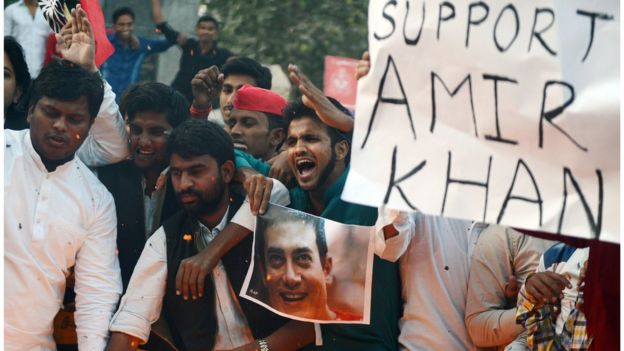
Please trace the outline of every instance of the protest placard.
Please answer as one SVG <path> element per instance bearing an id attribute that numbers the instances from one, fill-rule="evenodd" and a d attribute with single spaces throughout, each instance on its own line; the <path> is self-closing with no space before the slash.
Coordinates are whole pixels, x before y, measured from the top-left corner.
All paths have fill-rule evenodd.
<path id="1" fill-rule="evenodd" d="M 371 0 L 369 7 L 369 48 L 371 55 L 371 72 L 359 82 L 350 174 L 342 197 L 347 201 L 375 206 L 385 204 L 389 207 L 493 223 L 619 243 L 619 2 L 614 0 L 596 1 L 559 0 L 539 1 L 423 1 Z"/>
<path id="2" fill-rule="evenodd" d="M 254 233 L 254 256 L 241 291 L 240 295 L 263 306 L 280 315 L 290 318 L 309 322 L 328 323 L 369 324 L 371 296 L 374 227 L 347 225 L 272 204 L 264 215 L 257 217 Z"/>

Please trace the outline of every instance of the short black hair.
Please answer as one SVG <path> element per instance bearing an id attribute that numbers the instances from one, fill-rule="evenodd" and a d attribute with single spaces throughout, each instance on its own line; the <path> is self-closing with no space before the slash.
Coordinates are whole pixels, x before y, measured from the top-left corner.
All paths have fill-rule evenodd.
<path id="1" fill-rule="evenodd" d="M 169 86 L 162 83 L 154 82 L 147 82 L 130 86 L 124 93 L 121 99 L 120 110 L 123 116 L 127 116 L 129 121 L 132 121 L 138 112 L 144 112 L 165 113 L 167 121 L 174 128 L 186 120 L 190 118 L 189 107 L 189 102 L 181 93 Z"/>
<path id="2" fill-rule="evenodd" d="M 219 31 L 219 23 L 216 18 L 211 15 L 203 15 L 197 20 L 196 27 L 198 27 L 201 22 L 210 22 L 214 23 L 215 26 L 217 31 Z"/>
<path id="3" fill-rule="evenodd" d="M 326 130 L 331 140 L 332 146 L 334 146 L 339 142 L 344 140 L 351 144 L 352 132 L 345 133 L 324 123 L 318 116 L 314 110 L 304 105 L 300 97 L 294 101 L 292 101 L 284 108 L 284 112 L 283 114 L 287 131 L 291 121 L 303 118 L 310 118 Z M 334 98 L 327 96 L 331 103 L 342 112 L 350 116 L 351 116 L 350 111 Z M 345 164 L 349 164 L 350 160 L 350 152 L 345 159 Z"/>
<path id="4" fill-rule="evenodd" d="M 127 15 L 131 17 L 134 22 L 135 18 L 135 14 L 133 10 L 131 8 L 127 7 L 122 7 L 115 10 L 112 15 L 113 24 L 115 24 L 119 18 L 120 17 L 124 15 Z"/>
<path id="5" fill-rule="evenodd" d="M 20 88 L 24 96 L 29 87 L 31 82 L 31 78 L 25 58 L 22 46 L 18 43 L 14 37 L 10 36 L 4 36 L 4 50 L 12 64 L 14 71 L 16 82 L 16 86 Z"/>
<path id="6" fill-rule="evenodd" d="M 191 119 L 184 122 L 174 129 L 169 137 L 167 145 L 167 153 L 170 158 L 172 154 L 178 155 L 184 159 L 208 155 L 214 158 L 220 166 L 229 161 L 234 162 L 234 149 L 231 137 L 226 133 L 222 127 L 211 121 L 196 119 Z"/>
<path id="7" fill-rule="evenodd" d="M 257 87 L 270 90 L 272 85 L 272 74 L 270 70 L 251 58 L 245 57 L 232 57 L 226 61 L 221 70 L 225 79 L 230 75 L 234 74 L 250 76 L 256 83 Z"/>
<path id="8" fill-rule="evenodd" d="M 325 231 L 325 222 L 323 218 L 309 215 L 303 212 L 295 211 L 289 211 L 287 216 L 282 216 L 278 217 L 279 212 L 270 211 L 275 208 L 270 206 L 268 211 L 263 216 L 258 216 L 255 229 L 256 233 L 262 233 L 263 235 L 256 235 L 254 251 L 257 258 L 256 264 L 261 264 L 265 269 L 265 256 L 264 247 L 266 242 L 265 237 L 268 229 L 276 225 L 282 225 L 286 223 L 303 223 L 307 226 L 311 226 L 316 236 L 316 243 L 319 254 L 321 265 L 325 263 L 327 256 L 328 248 Z M 301 233 L 291 233 L 298 236 Z"/>
<path id="9" fill-rule="evenodd" d="M 29 102 L 29 109 L 35 106 L 38 101 L 44 96 L 53 99 L 61 101 L 73 101 L 77 100 L 83 96 L 87 98 L 89 114 L 91 118 L 95 118 L 99 110 L 103 100 L 104 88 L 103 80 L 97 72 L 90 72 L 78 65 L 63 59 L 55 59 L 43 67 L 39 75 L 33 82 L 31 94 Z"/>

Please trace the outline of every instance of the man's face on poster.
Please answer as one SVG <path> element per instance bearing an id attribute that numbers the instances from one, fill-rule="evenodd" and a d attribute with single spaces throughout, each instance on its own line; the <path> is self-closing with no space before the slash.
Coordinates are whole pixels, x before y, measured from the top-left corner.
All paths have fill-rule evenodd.
<path id="1" fill-rule="evenodd" d="M 331 257 L 326 257 L 322 263 L 316 241 L 316 235 L 313 225 L 302 221 L 295 222 L 283 222 L 270 225 L 265 232 L 264 263 L 265 271 L 265 281 L 269 296 L 270 305 L 279 311 L 304 318 L 325 320 L 330 318 L 327 303 L 327 284 L 330 278 L 331 266 Z"/>

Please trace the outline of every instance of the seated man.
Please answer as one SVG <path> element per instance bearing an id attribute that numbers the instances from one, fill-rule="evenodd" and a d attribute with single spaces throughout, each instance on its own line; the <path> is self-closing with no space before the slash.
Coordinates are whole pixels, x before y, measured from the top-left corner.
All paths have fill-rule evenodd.
<path id="1" fill-rule="evenodd" d="M 173 188 L 184 209 L 166 221 L 148 240 L 135 268 L 125 295 L 110 325 L 112 335 L 108 350 L 125 350 L 147 341 L 151 324 L 157 320 L 162 311 L 171 333 L 175 346 L 180 349 L 195 350 L 229 349 L 242 346 L 255 347 L 288 345 L 301 347 L 313 341 L 310 337 L 300 333 L 300 322 L 290 322 L 249 301 L 238 300 L 235 292 L 240 290 L 250 262 L 240 257 L 251 257 L 251 240 L 243 241 L 229 250 L 215 266 L 209 275 L 200 277 L 202 289 L 190 299 L 176 288 L 177 272 L 181 262 L 203 248 L 214 239 L 219 237 L 229 221 L 249 223 L 249 209 L 241 206 L 244 198 L 231 191 L 230 184 L 234 175 L 233 146 L 230 137 L 215 123 L 199 120 L 191 120 L 182 124 L 169 136 L 168 147 Z"/>
<path id="2" fill-rule="evenodd" d="M 115 200 L 118 223 L 118 234 L 117 243 L 124 290 L 126 289 L 134 268 L 147 239 L 164 221 L 180 209 L 170 181 L 156 189 L 157 180 L 162 172 L 169 164 L 166 152 L 168 136 L 175 127 L 189 118 L 187 101 L 181 94 L 170 87 L 161 83 L 143 83 L 129 88 L 123 96 L 121 108 L 125 115 L 129 128 L 128 142 L 132 159 L 98 168 L 97 173 L 100 180 L 112 194 Z"/>
<path id="3" fill-rule="evenodd" d="M 60 307 L 69 270 L 74 265 L 76 288 L 76 320 L 79 348 L 84 349 L 103 349 L 108 335 L 107 326 L 121 292 L 120 272 L 115 252 L 116 226 L 115 208 L 112 196 L 75 154 L 87 136 L 103 99 L 104 87 L 100 76 L 68 61 L 55 61 L 43 68 L 33 85 L 28 116 L 31 130 L 15 131 L 5 130 L 5 197 L 11 201 L 20 201 L 5 205 L 5 278 L 8 283 L 5 288 L 5 350 L 56 349 L 52 336 L 53 320 Z"/>

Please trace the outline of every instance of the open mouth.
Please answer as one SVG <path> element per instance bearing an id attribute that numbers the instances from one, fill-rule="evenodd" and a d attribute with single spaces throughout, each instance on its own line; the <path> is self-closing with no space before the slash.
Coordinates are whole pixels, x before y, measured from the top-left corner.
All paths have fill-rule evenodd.
<path id="1" fill-rule="evenodd" d="M 289 302 L 298 302 L 303 300 L 307 297 L 307 293 L 281 292 L 280 291 L 279 295 L 284 301 Z"/>
<path id="2" fill-rule="evenodd" d="M 155 156 L 155 152 L 151 151 L 138 149 L 135 154 L 139 157 L 144 158 L 151 158 Z"/>
<path id="3" fill-rule="evenodd" d="M 303 178 L 309 177 L 314 171 L 316 167 L 316 163 L 312 160 L 308 159 L 301 159 L 296 162 L 296 168 L 299 175 Z"/>
<path id="4" fill-rule="evenodd" d="M 244 141 L 238 140 L 234 140 L 233 143 L 234 148 L 240 149 L 241 150 L 246 151 L 248 148 L 245 143 Z"/>

